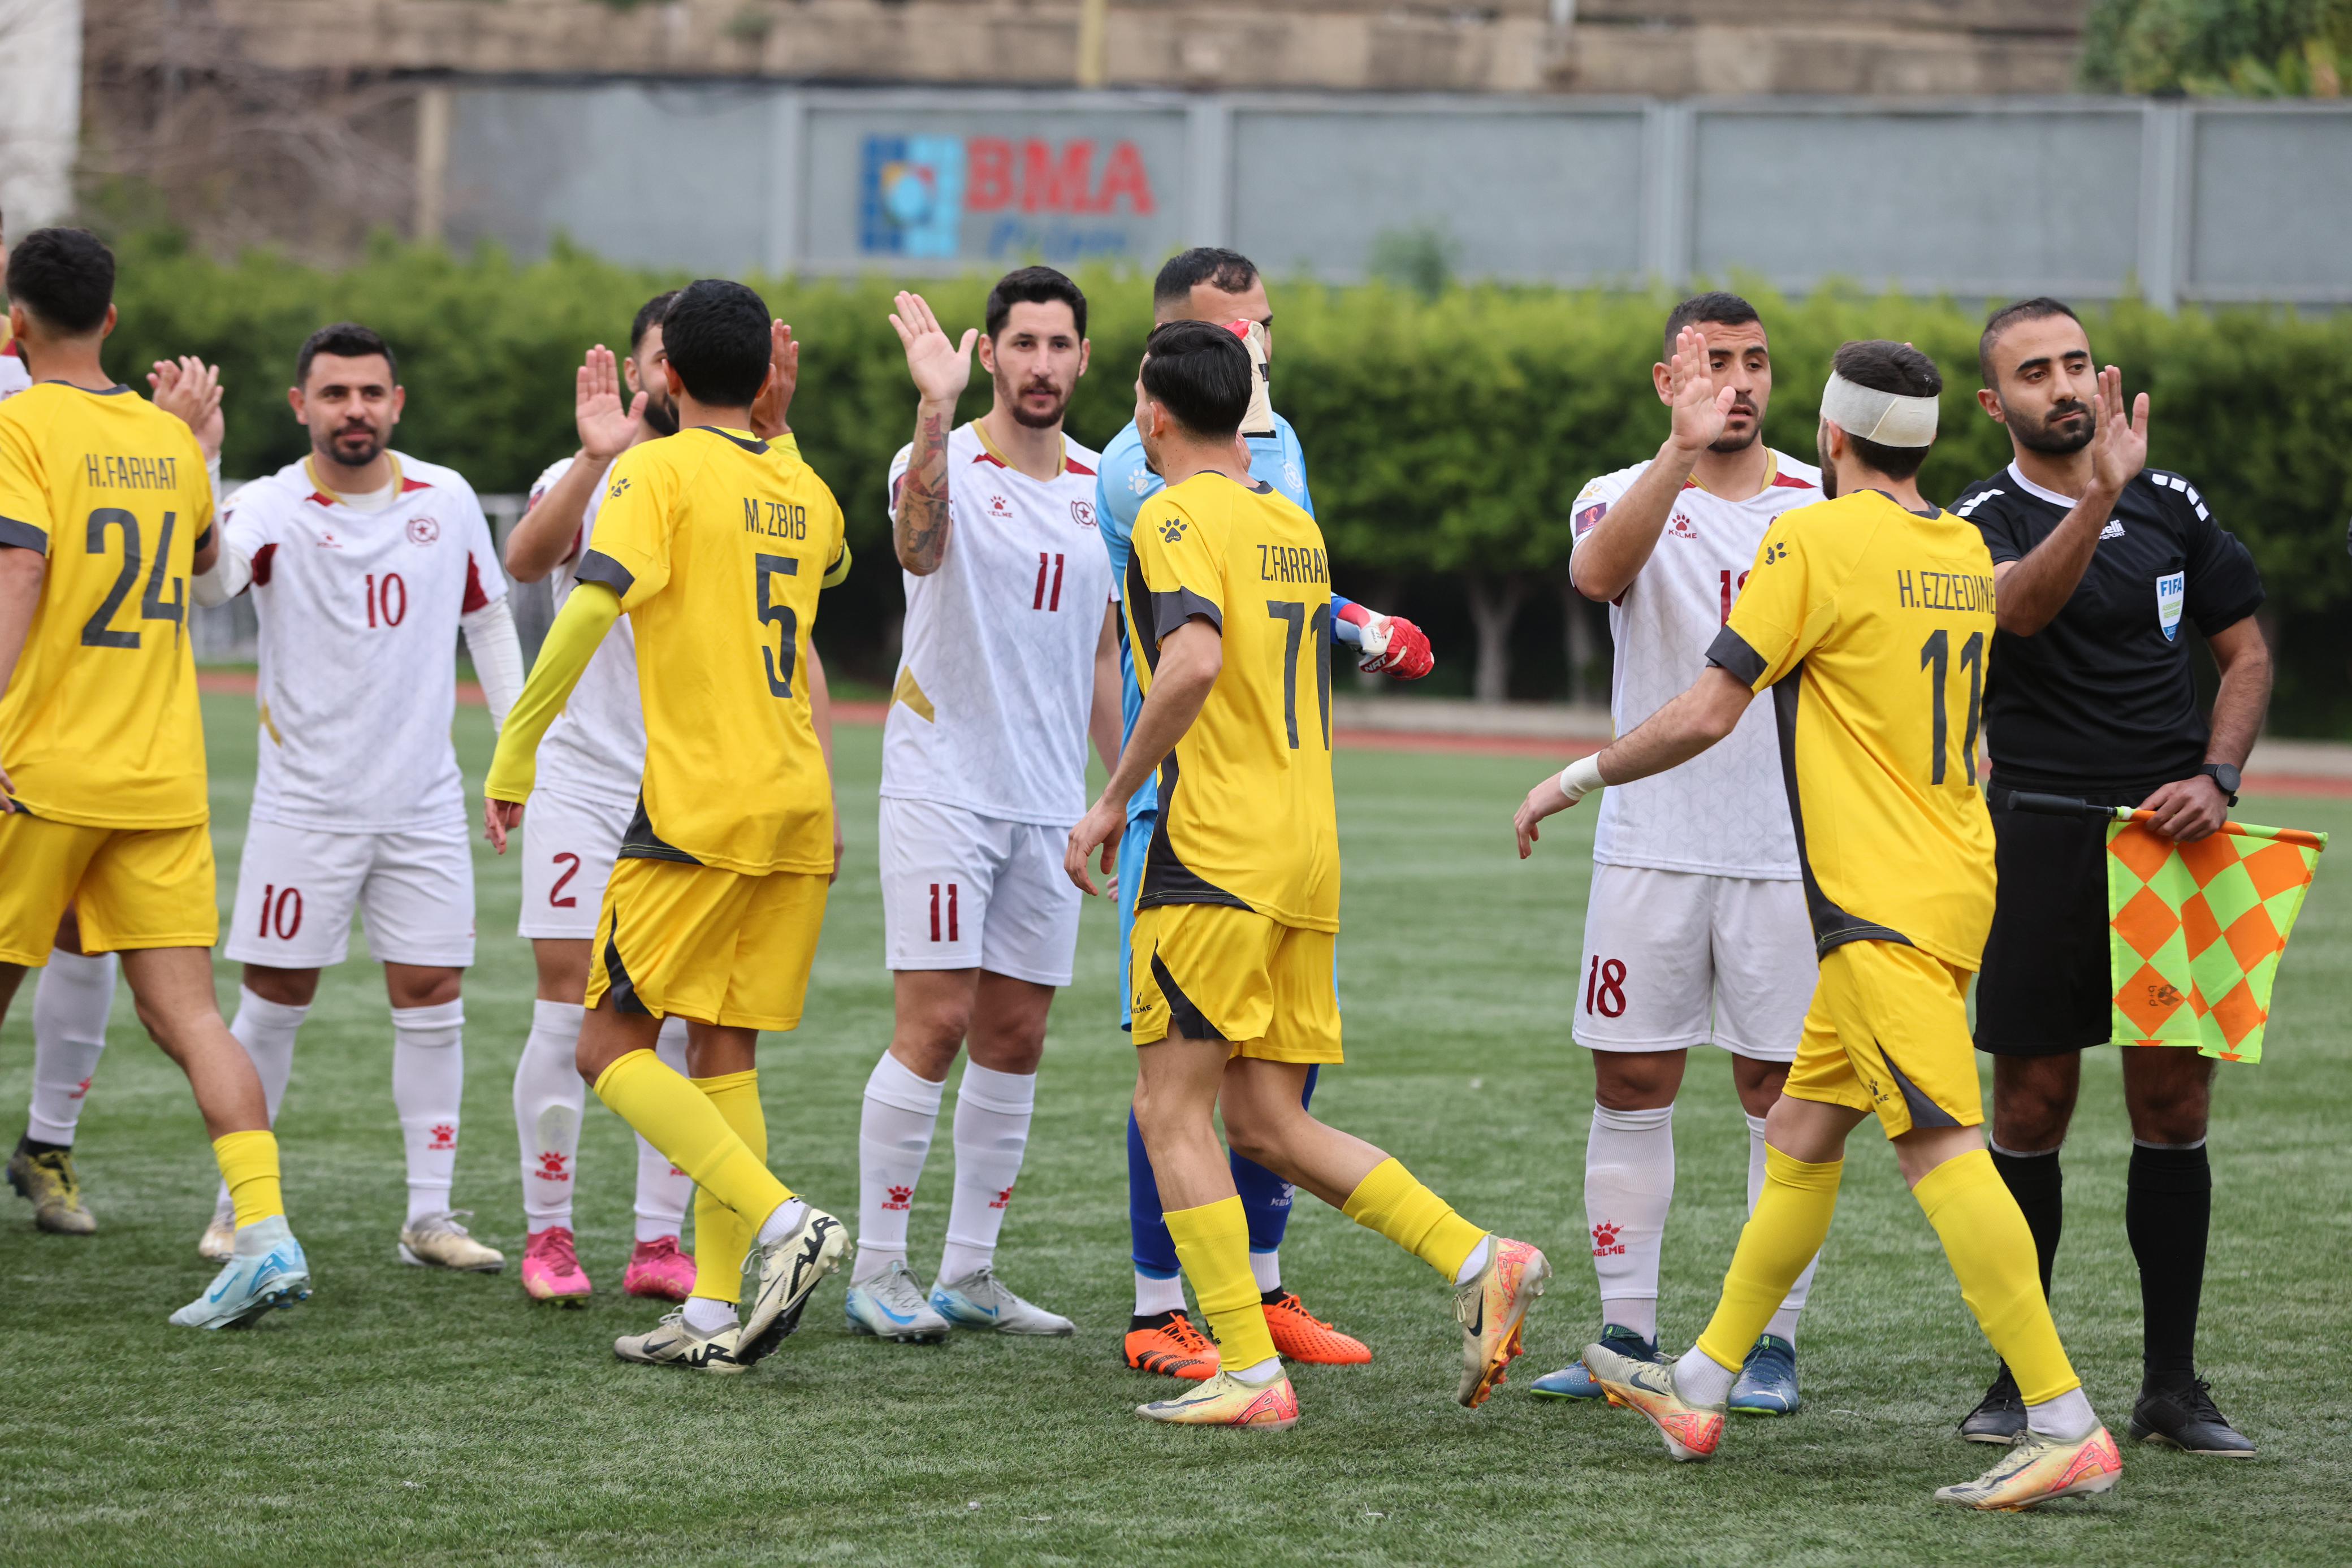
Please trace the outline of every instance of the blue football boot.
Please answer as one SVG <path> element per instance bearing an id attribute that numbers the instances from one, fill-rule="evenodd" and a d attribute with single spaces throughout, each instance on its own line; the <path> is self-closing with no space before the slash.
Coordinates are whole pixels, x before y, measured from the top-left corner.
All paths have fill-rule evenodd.
<path id="1" fill-rule="evenodd" d="M 216 1330 L 247 1327 L 274 1309 L 291 1307 L 311 1296 L 311 1281 L 304 1253 L 282 1216 L 257 1222 L 237 1232 L 235 1251 L 204 1295 L 170 1315 L 174 1325 Z"/>
<path id="2" fill-rule="evenodd" d="M 1770 1416 L 1792 1414 L 1800 1407 L 1800 1398 L 1792 1343 L 1769 1333 L 1761 1336 L 1748 1354 L 1727 1404 L 1732 1413 Z"/>
<path id="3" fill-rule="evenodd" d="M 1540 1396 L 1576 1400 L 1597 1400 L 1604 1398 L 1602 1387 L 1580 1360 L 1562 1369 L 1533 1380 L 1530 1391 Z M 1661 1364 L 1666 1361 L 1654 1340 L 1645 1339 L 1619 1324 L 1605 1324 L 1598 1343 L 1633 1359 Z"/>

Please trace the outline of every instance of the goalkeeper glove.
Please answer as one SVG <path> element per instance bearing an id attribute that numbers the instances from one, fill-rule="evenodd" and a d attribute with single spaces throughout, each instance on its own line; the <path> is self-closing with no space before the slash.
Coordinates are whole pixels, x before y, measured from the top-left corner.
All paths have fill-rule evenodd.
<path id="1" fill-rule="evenodd" d="M 1433 670 L 1434 657 L 1429 639 L 1415 623 L 1401 617 L 1370 614 L 1360 626 L 1362 656 L 1358 667 L 1366 674 L 1386 674 L 1401 680 L 1419 680 Z"/>
<path id="2" fill-rule="evenodd" d="M 1270 398 L 1269 338 L 1263 323 L 1244 319 L 1227 323 L 1229 329 L 1244 343 L 1251 363 L 1251 398 L 1238 432 L 1244 437 L 1271 437 L 1276 434 Z"/>

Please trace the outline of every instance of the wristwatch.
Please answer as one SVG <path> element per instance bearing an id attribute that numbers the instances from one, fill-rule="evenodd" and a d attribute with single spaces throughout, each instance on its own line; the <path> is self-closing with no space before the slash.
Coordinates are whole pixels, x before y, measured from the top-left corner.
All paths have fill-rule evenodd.
<path id="1" fill-rule="evenodd" d="M 2241 783 L 2241 773 L 2239 768 L 2224 763 L 2209 763 L 2200 768 L 2200 773 L 2213 779 L 2227 798 L 2228 804 L 2233 808 L 2238 804 L 2238 793 Z"/>

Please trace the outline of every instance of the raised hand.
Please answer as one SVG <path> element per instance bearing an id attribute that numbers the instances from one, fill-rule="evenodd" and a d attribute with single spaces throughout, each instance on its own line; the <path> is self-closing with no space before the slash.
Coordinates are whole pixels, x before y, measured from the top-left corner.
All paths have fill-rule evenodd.
<path id="1" fill-rule="evenodd" d="M 926 301 L 919 295 L 902 291 L 897 295 L 889 319 L 904 344 L 909 372 L 924 402 L 952 404 L 966 389 L 971 371 L 971 351 L 978 334 L 976 329 L 967 329 L 959 343 L 950 340 Z"/>
<path id="2" fill-rule="evenodd" d="M 2125 486 L 2143 470 L 2147 457 L 2148 394 L 2137 394 L 2126 419 L 2119 369 L 2110 364 L 2100 372 L 2094 405 L 2096 428 L 2090 448 L 2095 483 L 2105 493 L 2119 494 Z"/>
<path id="3" fill-rule="evenodd" d="M 223 392 L 216 366 L 208 365 L 194 355 L 180 357 L 179 361 L 156 361 L 147 377 L 157 407 L 181 419 L 196 436 L 208 459 L 218 456 L 225 438 L 225 418 L 222 412 Z"/>
<path id="4" fill-rule="evenodd" d="M 1731 386 L 1717 388 L 1712 376 L 1704 334 L 1695 326 L 1685 326 L 1678 334 L 1668 369 L 1668 387 L 1665 398 L 1672 413 L 1672 441 L 1681 451 L 1701 453 L 1720 438 L 1738 392 Z"/>
<path id="5" fill-rule="evenodd" d="M 751 407 L 751 434 L 766 441 L 788 433 L 787 413 L 796 389 L 800 346 L 793 339 L 791 327 L 780 320 L 772 321 L 772 374 Z"/>
<path id="6" fill-rule="evenodd" d="M 635 434 L 635 424 L 647 402 L 647 394 L 641 391 L 625 408 L 621 400 L 621 382 L 613 352 L 600 343 L 590 350 L 576 375 L 575 425 L 583 453 L 597 464 L 610 461 L 628 446 Z"/>

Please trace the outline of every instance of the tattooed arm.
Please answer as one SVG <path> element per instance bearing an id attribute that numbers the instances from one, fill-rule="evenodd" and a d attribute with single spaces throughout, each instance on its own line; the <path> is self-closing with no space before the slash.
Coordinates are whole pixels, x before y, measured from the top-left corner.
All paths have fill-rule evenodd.
<path id="1" fill-rule="evenodd" d="M 918 294 L 899 293 L 890 320 L 904 344 L 909 370 L 919 397 L 912 449 L 894 510 L 894 543 L 898 560 L 906 570 L 919 576 L 936 571 L 944 559 L 950 528 L 948 444 L 957 402 L 971 376 L 971 354 L 978 332 L 968 329 L 959 344 L 950 340 L 927 303 Z"/>

